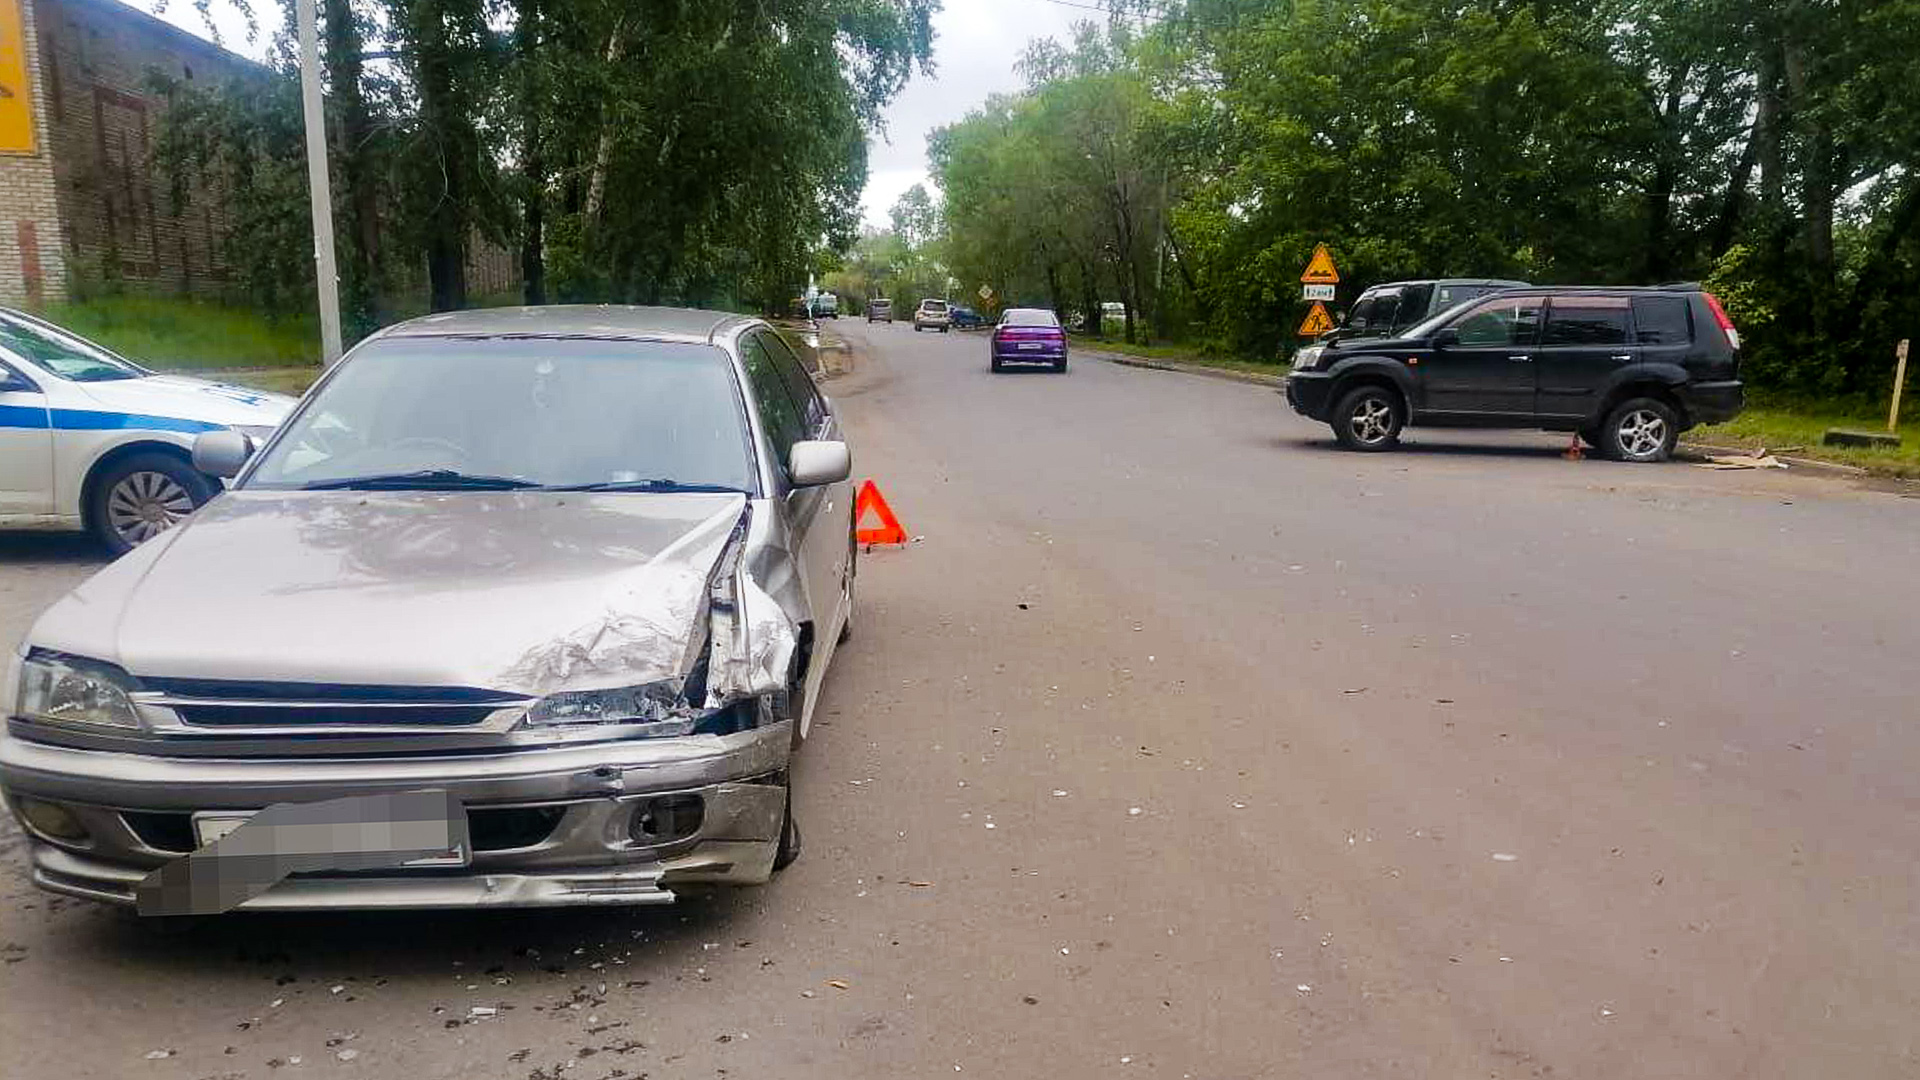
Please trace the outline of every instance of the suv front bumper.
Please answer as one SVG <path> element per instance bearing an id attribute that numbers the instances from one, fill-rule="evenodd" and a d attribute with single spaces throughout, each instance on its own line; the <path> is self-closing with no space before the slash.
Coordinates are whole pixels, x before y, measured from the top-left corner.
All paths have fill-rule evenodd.
<path id="1" fill-rule="evenodd" d="M 1331 377 L 1325 372 L 1300 372 L 1290 374 L 1285 381 L 1285 394 L 1290 405 L 1300 414 L 1316 421 L 1324 421 L 1329 404 Z"/>
<path id="2" fill-rule="evenodd" d="M 552 906 L 671 903 L 675 886 L 698 884 L 759 884 L 769 879 L 786 812 L 790 722 L 735 735 L 611 743 L 486 755 L 324 760 L 175 758 L 71 749 L 0 735 L 0 788 L 29 834 L 33 882 L 57 893 L 127 905 L 135 904 L 135 889 L 150 872 L 192 851 L 190 816 L 201 811 L 252 811 L 272 804 L 421 789 L 446 789 L 467 813 L 474 847 L 469 866 L 293 875 L 239 905 L 237 910 L 429 908 L 473 906 Z M 19 809 L 23 798 L 56 804 L 86 829 L 85 840 L 59 839 L 36 828 Z M 489 848 L 483 820 L 541 824 L 497 830 L 501 843 Z M 679 827 L 649 833 L 661 820 L 674 821 Z"/>

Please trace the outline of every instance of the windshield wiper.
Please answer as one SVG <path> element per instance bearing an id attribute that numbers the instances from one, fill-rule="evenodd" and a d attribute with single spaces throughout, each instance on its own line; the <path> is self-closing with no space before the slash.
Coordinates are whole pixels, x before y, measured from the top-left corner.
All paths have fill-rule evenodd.
<path id="1" fill-rule="evenodd" d="M 715 493 L 752 494 L 741 488 L 728 485 L 680 481 L 669 479 L 638 479 L 632 480 L 549 486 L 543 490 L 565 492 L 633 492 L 656 493 Z"/>
<path id="2" fill-rule="evenodd" d="M 301 485 L 303 490 L 513 490 L 541 487 L 539 483 L 524 478 L 468 474 L 449 469 L 437 468 L 386 474 L 379 474 L 314 481 Z"/>

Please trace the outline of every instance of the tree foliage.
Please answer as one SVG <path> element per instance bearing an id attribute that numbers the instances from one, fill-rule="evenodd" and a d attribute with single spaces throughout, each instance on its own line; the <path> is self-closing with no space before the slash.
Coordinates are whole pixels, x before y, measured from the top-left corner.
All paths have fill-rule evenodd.
<path id="1" fill-rule="evenodd" d="M 1286 350 L 1301 313 L 1297 278 L 1315 242 L 1330 244 L 1351 287 L 1418 275 L 1499 275 L 1550 283 L 1646 283 L 1707 278 L 1746 325 L 1750 376 L 1767 383 L 1835 392 L 1879 387 L 1892 341 L 1920 329 L 1920 104 L 1920 0 L 1537 0 L 1168 0 L 1124 4 L 1131 17 L 1081 26 L 1073 43 L 1040 42 L 1026 54 L 1027 91 L 991 102 L 935 137 L 932 155 L 945 198 L 955 268 L 1064 308 L 1119 298 L 1163 335 L 1190 332 L 1228 350 L 1270 356 Z"/>
<path id="2" fill-rule="evenodd" d="M 467 269 L 476 241 L 515 250 L 527 299 L 779 305 L 805 282 L 821 248 L 845 250 L 855 240 L 858 198 L 866 177 L 865 134 L 914 70 L 930 65 L 933 0 L 321 0 L 329 140 L 345 298 L 361 330 L 384 321 L 385 296 L 424 270 L 432 309 L 468 304 Z M 275 72 L 258 86 L 211 91 L 174 86 L 158 155 L 184 185 L 199 169 L 273 204 L 279 221 L 236 220 L 233 243 L 261 257 L 240 267 L 245 289 L 281 305 L 311 279 L 295 70 L 284 42 Z"/>

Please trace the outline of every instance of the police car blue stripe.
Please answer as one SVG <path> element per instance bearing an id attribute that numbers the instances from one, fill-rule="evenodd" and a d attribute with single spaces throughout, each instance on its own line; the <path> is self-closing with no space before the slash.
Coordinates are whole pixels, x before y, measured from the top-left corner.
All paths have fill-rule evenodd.
<path id="1" fill-rule="evenodd" d="M 19 429 L 45 429 L 49 427 L 48 411 L 44 407 L 0 405 L 0 428 Z"/>
<path id="2" fill-rule="evenodd" d="M 51 413 L 51 426 L 57 430 L 152 430 L 188 433 L 197 433 L 227 429 L 227 425 L 195 420 L 139 414 L 67 409 L 53 409 Z"/>

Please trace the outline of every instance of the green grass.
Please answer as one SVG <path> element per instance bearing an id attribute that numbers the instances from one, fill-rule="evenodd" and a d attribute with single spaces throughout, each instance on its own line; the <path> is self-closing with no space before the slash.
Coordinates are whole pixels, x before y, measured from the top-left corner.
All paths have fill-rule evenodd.
<path id="1" fill-rule="evenodd" d="M 1764 448 L 1781 453 L 1856 466 L 1885 475 L 1920 477 L 1920 408 L 1905 410 L 1900 432 L 1903 442 L 1898 448 L 1880 449 L 1825 447 L 1820 442 L 1827 428 L 1838 427 L 1884 432 L 1887 418 L 1884 406 L 1876 409 L 1867 404 L 1847 405 L 1798 398 L 1755 394 L 1741 415 L 1728 423 L 1698 427 L 1686 435 L 1688 441 L 1715 445 Z"/>
<path id="2" fill-rule="evenodd" d="M 299 396 L 323 373 L 319 366 L 297 367 L 224 369 L 215 372 L 203 373 L 234 384 Z"/>
<path id="3" fill-rule="evenodd" d="M 317 363 L 319 350 L 317 320 L 310 316 L 270 318 L 249 310 L 183 299 L 129 295 L 46 305 L 40 315 L 144 365 L 167 369 L 197 369 L 298 366 Z"/>
<path id="4" fill-rule="evenodd" d="M 1285 363 L 1253 361 L 1248 359 L 1207 354 L 1189 345 L 1165 343 L 1130 343 L 1115 339 L 1096 339 L 1075 335 L 1073 341 L 1076 347 L 1097 351 L 1103 351 L 1150 359 L 1163 360 L 1233 371 L 1282 377 L 1290 367 Z"/>

